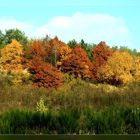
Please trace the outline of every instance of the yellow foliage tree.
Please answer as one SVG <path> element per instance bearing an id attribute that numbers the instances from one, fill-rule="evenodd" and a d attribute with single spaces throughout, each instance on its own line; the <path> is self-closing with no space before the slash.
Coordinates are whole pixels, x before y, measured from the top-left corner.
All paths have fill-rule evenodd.
<path id="1" fill-rule="evenodd" d="M 107 65 L 104 65 L 99 69 L 98 74 L 100 81 L 101 82 L 106 82 L 110 84 L 116 85 L 125 84 L 133 80 L 133 77 L 131 72 L 132 72 L 133 66 L 133 62 L 134 62 L 133 58 L 129 53 L 125 52 L 124 52 L 115 51 L 113 54 L 108 60 L 106 64 Z"/>
<path id="2" fill-rule="evenodd" d="M 13 83 L 11 84 L 16 84 L 21 83 L 21 82 L 26 80 L 27 78 L 28 80 L 29 75 L 28 71 L 25 69 L 23 69 L 22 61 L 23 51 L 22 46 L 19 42 L 14 39 L 13 39 L 11 43 L 7 45 L 3 48 L 1 49 L 0 56 L 0 72 L 4 74 L 5 76 L 9 76 L 10 78 L 9 80 Z"/>
<path id="3" fill-rule="evenodd" d="M 136 79 L 136 81 L 140 80 L 140 57 L 136 57 L 134 60 L 134 63 L 132 73 L 135 81 Z"/>
<path id="4" fill-rule="evenodd" d="M 0 63 L 1 71 L 4 71 L 8 73 L 11 72 L 19 72 L 23 70 L 22 63 L 21 65 L 22 61 L 22 57 L 23 53 L 21 44 L 17 41 L 14 38 L 11 43 L 7 45 L 2 49 L 1 48 L 1 52 Z"/>

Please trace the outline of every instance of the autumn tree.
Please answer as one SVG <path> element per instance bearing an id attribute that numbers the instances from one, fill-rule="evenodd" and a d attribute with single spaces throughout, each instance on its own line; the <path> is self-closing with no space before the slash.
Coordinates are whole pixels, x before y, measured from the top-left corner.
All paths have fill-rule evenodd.
<path id="1" fill-rule="evenodd" d="M 140 80 L 140 57 L 136 57 L 135 56 L 132 70 L 132 74 L 135 81 L 136 81 Z"/>
<path id="2" fill-rule="evenodd" d="M 8 75 L 7 74 L 11 77 L 12 77 L 10 81 L 13 83 L 11 84 L 16 84 L 21 83 L 29 78 L 29 74 L 27 70 L 23 68 L 22 61 L 23 51 L 22 46 L 19 42 L 14 39 L 13 39 L 11 43 L 7 45 L 3 48 L 1 49 L 0 56 L 0 72 L 4 74 L 4 75 Z"/>
<path id="3" fill-rule="evenodd" d="M 21 71 L 23 70 L 22 63 L 22 54 L 23 56 L 22 46 L 18 41 L 14 40 L 12 40 L 12 42 L 4 47 L 5 48 L 1 49 L 0 60 L 0 66 L 2 71 L 8 71 L 6 72 L 14 71 L 16 72 Z"/>
<path id="4" fill-rule="evenodd" d="M 112 55 L 113 51 L 107 46 L 105 42 L 101 41 L 97 46 L 93 48 L 92 52 L 93 62 L 93 68 L 92 72 L 93 72 L 94 79 L 98 81 L 99 79 L 98 74 L 97 76 L 99 68 L 106 63 L 106 62 L 111 55 Z"/>
<path id="5" fill-rule="evenodd" d="M 67 56 L 71 51 L 71 50 L 65 43 L 61 41 L 56 37 L 55 38 L 48 40 L 44 42 L 44 45 L 46 49 L 47 55 L 47 61 L 57 67 L 57 66 L 60 67 L 61 63 Z"/>
<path id="6" fill-rule="evenodd" d="M 30 71 L 33 75 L 33 80 L 34 84 L 38 86 L 39 87 L 43 87 L 50 88 L 48 87 L 58 88 L 62 83 L 62 76 L 59 70 L 55 67 L 50 64 L 46 64 L 39 60 L 35 58 L 30 62 L 30 63 L 29 67 Z"/>
<path id="7" fill-rule="evenodd" d="M 62 61 L 61 69 L 62 71 L 72 75 L 75 77 L 80 77 L 84 79 L 88 79 L 86 78 L 90 79 L 92 76 L 91 67 L 91 63 L 88 57 L 87 56 L 86 52 L 79 46 L 78 46 L 74 48 L 73 48 L 71 52 L 67 57 L 67 58 Z"/>
<path id="8" fill-rule="evenodd" d="M 44 59 L 46 54 L 44 49 L 39 41 L 36 41 L 32 44 L 31 49 L 31 55 L 32 57 L 29 63 L 29 70 L 32 75 L 33 75 L 32 79 L 35 85 L 39 86 L 40 87 L 42 86 L 48 88 L 48 87 L 52 87 L 56 88 L 60 86 L 62 82 L 62 79 L 60 71 L 56 68 L 50 64 L 46 63 L 48 64 L 45 63 L 45 59 Z"/>
<path id="9" fill-rule="evenodd" d="M 37 58 L 40 59 L 44 61 L 45 61 L 46 54 L 45 47 L 44 49 L 43 44 L 41 40 L 33 40 L 35 41 L 31 42 L 30 47 L 30 56 L 31 58 L 35 57 L 39 57 Z"/>
<path id="10" fill-rule="evenodd" d="M 106 64 L 101 66 L 100 69 L 99 68 L 97 75 L 98 73 L 99 80 L 100 82 L 104 82 L 115 85 L 127 84 L 129 82 L 133 80 L 132 72 L 133 66 L 133 57 L 127 52 L 123 52 L 115 51 L 111 57 L 107 60 Z"/>

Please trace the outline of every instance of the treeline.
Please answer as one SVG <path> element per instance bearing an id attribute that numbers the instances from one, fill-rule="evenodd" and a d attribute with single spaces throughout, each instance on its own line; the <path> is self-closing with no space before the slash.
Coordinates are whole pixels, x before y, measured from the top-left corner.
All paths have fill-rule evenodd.
<path id="1" fill-rule="evenodd" d="M 0 33 L 0 75 L 2 83 L 3 80 L 12 85 L 25 84 L 32 84 L 39 87 L 44 87 L 48 88 L 50 87 L 57 88 L 61 86 L 64 82 L 63 78 L 65 73 L 71 75 L 75 78 L 80 78 L 91 82 L 102 83 L 106 83 L 117 86 L 127 84 L 131 82 L 140 80 L 140 53 L 135 50 L 136 49 L 132 50 L 126 47 L 109 47 L 103 40 L 98 44 L 92 44 L 86 43 L 83 39 L 78 44 L 75 39 L 70 41 L 66 44 L 57 38 L 59 37 L 51 38 L 48 36 L 42 39 L 28 39 L 24 33 L 17 29 L 12 29 L 5 31 L 4 35 L 1 31 Z"/>

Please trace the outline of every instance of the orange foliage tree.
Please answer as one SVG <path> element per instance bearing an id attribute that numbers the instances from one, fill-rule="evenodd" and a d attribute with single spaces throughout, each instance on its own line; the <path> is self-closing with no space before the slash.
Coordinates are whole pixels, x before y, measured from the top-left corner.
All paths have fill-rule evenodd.
<path id="1" fill-rule="evenodd" d="M 110 83 L 108 84 L 118 85 L 123 84 L 127 84 L 127 83 L 132 81 L 133 80 L 132 71 L 133 67 L 133 63 L 134 61 L 132 56 L 127 52 L 123 52 L 115 51 L 112 56 L 108 59 L 106 64 L 101 67 L 100 68 L 98 72 L 98 76 L 100 80 L 100 81 Z"/>
<path id="2" fill-rule="evenodd" d="M 56 88 L 60 86 L 62 82 L 62 77 L 60 71 L 56 68 L 50 64 L 46 64 L 44 59 L 46 54 L 44 49 L 41 45 L 40 43 L 35 41 L 32 45 L 31 48 L 32 48 L 31 51 L 32 58 L 29 63 L 29 69 L 31 74 L 33 74 L 33 80 L 34 84 L 40 87 L 41 86 L 48 88 L 48 87 L 52 87 Z"/>
<path id="3" fill-rule="evenodd" d="M 74 48 L 73 48 L 71 52 L 72 53 L 69 53 L 67 57 L 62 62 L 61 69 L 62 71 L 72 75 L 75 77 L 80 77 L 84 79 L 85 79 L 89 78 L 88 79 L 92 78 L 92 74 L 91 69 L 92 65 L 88 57 L 87 56 L 86 52 L 79 46 L 78 46 Z"/>
<path id="4" fill-rule="evenodd" d="M 56 66 L 60 67 L 61 63 L 67 56 L 71 51 L 71 50 L 65 43 L 61 41 L 56 37 L 55 38 L 48 40 L 44 42 L 44 45 L 46 49 L 48 62 Z"/>
<path id="5" fill-rule="evenodd" d="M 100 67 L 105 64 L 109 57 L 112 55 L 113 51 L 107 46 L 105 42 L 101 41 L 95 48 L 94 47 L 92 51 L 93 63 L 93 70 L 92 68 L 93 75 L 95 80 L 99 81 L 99 78 L 97 74 Z"/>
<path id="6" fill-rule="evenodd" d="M 31 48 L 30 55 L 32 57 L 39 57 L 39 58 L 44 60 L 46 55 L 46 52 L 44 46 L 43 48 L 43 44 L 42 41 L 38 40 L 34 40 L 31 44 Z"/>

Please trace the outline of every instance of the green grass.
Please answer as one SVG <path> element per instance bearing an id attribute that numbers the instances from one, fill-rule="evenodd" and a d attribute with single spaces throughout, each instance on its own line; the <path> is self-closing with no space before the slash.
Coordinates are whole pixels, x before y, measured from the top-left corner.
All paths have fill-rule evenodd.
<path id="1" fill-rule="evenodd" d="M 98 111 L 88 108 L 81 110 L 74 109 L 68 110 L 62 109 L 57 112 L 53 111 L 48 111 L 44 113 L 42 113 L 31 111 L 22 111 L 16 110 L 12 111 L 4 112 L 0 114 L 0 134 L 140 134 L 140 108 L 130 108 L 114 107 L 115 106 Z"/>

